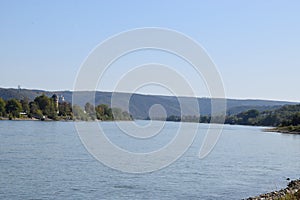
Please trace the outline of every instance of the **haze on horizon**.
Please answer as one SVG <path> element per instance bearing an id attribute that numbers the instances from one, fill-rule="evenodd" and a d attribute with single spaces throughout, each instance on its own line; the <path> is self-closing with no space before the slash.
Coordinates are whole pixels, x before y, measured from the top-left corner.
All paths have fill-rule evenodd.
<path id="1" fill-rule="evenodd" d="M 204 47 L 216 65 L 222 77 L 227 98 L 250 99 L 268 99 L 277 100 L 300 101 L 300 86 L 297 82 L 300 71 L 300 22 L 300 1 L 253 1 L 249 2 L 231 1 L 222 2 L 214 1 L 203 2 L 197 1 L 184 2 L 180 1 L 155 1 L 147 2 L 133 1 L 127 2 L 111 1 L 107 2 L 93 1 L 86 2 L 82 1 L 0 1 L 0 27 L 1 33 L 0 64 L 1 68 L 0 79 L 0 87 L 15 88 L 19 85 L 23 88 L 49 90 L 72 90 L 75 79 L 83 61 L 98 44 L 113 35 L 130 29 L 146 27 L 158 27 L 172 29 L 183 33 L 192 38 Z M 157 52 L 137 52 L 115 63 L 98 89 L 102 91 L 111 91 L 113 83 L 134 64 L 153 61 L 167 63 L 185 76 L 197 89 L 197 97 L 208 97 L 209 93 L 206 89 L 204 81 L 195 76 L 189 66 L 168 55 Z M 138 93 L 170 95 L 169 91 L 156 87 L 144 87 Z"/>

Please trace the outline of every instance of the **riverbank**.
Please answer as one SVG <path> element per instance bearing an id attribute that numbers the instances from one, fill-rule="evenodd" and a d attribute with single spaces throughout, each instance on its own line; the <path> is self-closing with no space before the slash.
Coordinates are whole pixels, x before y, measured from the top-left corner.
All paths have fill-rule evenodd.
<path id="1" fill-rule="evenodd" d="M 285 189 L 282 189 L 278 191 L 274 191 L 269 193 L 263 194 L 260 195 L 255 197 L 250 197 L 246 199 L 249 200 L 288 200 L 300 200 L 300 179 L 296 180 L 290 181 Z"/>
<path id="2" fill-rule="evenodd" d="M 21 121 L 62 121 L 67 122 L 86 121 L 134 121 L 134 119 L 114 119 L 102 120 L 94 119 L 82 120 L 78 119 L 62 118 L 61 117 L 55 120 L 48 118 L 39 119 L 37 118 L 32 117 L 32 118 L 25 117 L 17 118 L 12 118 L 10 119 L 6 117 L 0 117 L 0 121 L 2 120 Z M 262 129 L 262 131 L 267 132 L 274 132 L 286 134 L 300 134 L 300 125 L 298 126 L 290 126 L 278 127 L 268 128 Z M 192 123 L 194 123 L 193 121 Z M 239 125 L 238 123 L 237 125 Z M 246 124 L 245 126 L 247 126 Z"/>
<path id="3" fill-rule="evenodd" d="M 42 121 L 40 119 L 34 118 L 16 118 L 10 119 L 6 117 L 0 117 L 0 120 L 5 120 L 20 121 Z"/>
<path id="4" fill-rule="evenodd" d="M 300 134 L 300 126 L 284 126 L 282 127 L 278 127 L 267 129 L 264 130 L 267 132 L 277 132 L 287 134 Z"/>
<path id="5" fill-rule="evenodd" d="M 52 122 L 102 122 L 119 121 L 134 121 L 133 119 L 131 120 L 127 119 L 123 119 L 105 120 L 100 120 L 96 119 L 92 120 L 85 120 L 73 119 L 69 119 L 63 118 L 55 120 L 48 118 L 43 119 L 31 118 L 14 118 L 10 119 L 5 117 L 0 117 L 0 121 L 31 121 Z"/>

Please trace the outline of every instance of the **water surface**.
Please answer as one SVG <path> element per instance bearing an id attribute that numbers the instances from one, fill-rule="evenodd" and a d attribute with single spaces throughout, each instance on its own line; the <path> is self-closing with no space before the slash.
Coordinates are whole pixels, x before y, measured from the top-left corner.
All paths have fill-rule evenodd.
<path id="1" fill-rule="evenodd" d="M 285 187 L 287 177 L 294 179 L 299 178 L 300 160 L 300 136 L 275 133 L 262 132 L 260 127 L 234 126 L 226 125 L 216 146 L 208 156 L 201 160 L 197 158 L 198 152 L 208 126 L 202 123 L 196 138 L 190 149 L 177 161 L 168 167 L 152 173 L 142 174 L 130 174 L 117 171 L 107 167 L 93 158 L 86 150 L 82 144 L 76 132 L 73 122 L 8 121 L 0 121 L 0 199 L 217 199 L 239 199 Z M 136 140 L 125 135 L 111 122 L 102 122 L 103 127 L 111 140 L 123 148 L 136 151 L 145 152 L 161 147 L 173 137 L 177 130 L 179 123 L 167 122 L 163 132 L 150 140 Z"/>

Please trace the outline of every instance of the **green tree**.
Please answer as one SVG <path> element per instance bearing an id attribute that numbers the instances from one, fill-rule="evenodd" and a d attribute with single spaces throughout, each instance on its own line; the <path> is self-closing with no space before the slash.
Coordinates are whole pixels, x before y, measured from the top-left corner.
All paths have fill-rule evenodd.
<path id="1" fill-rule="evenodd" d="M 34 101 L 38 106 L 41 111 L 42 111 L 43 115 L 47 115 L 46 116 L 51 119 L 57 120 L 58 118 L 57 112 L 56 105 L 53 98 L 49 98 L 44 94 L 40 96 L 39 96 L 34 99 Z"/>
<path id="2" fill-rule="evenodd" d="M 97 119 L 102 120 L 111 120 L 115 119 L 113 117 L 112 109 L 107 106 L 109 105 L 101 104 L 99 105 L 95 108 L 96 112 Z"/>
<path id="3" fill-rule="evenodd" d="M 9 115 L 11 119 L 11 117 L 16 118 L 14 117 L 18 118 L 20 117 L 20 113 L 22 110 L 22 106 L 20 102 L 18 100 L 14 99 L 11 99 L 7 101 L 6 107 L 6 111 Z"/>
<path id="4" fill-rule="evenodd" d="M 115 120 L 131 120 L 132 118 L 128 112 L 126 111 L 124 111 L 120 108 L 112 108 L 113 118 Z"/>
<path id="5" fill-rule="evenodd" d="M 0 99 L 0 117 L 5 117 L 6 115 L 6 108 L 5 110 L 6 103 L 1 97 Z"/>
<path id="6" fill-rule="evenodd" d="M 36 102 L 31 102 L 29 103 L 30 111 L 29 117 L 34 117 L 38 119 L 43 119 L 43 115 L 44 116 L 42 112 L 39 108 Z"/>
<path id="7" fill-rule="evenodd" d="M 236 115 L 230 115 L 232 116 L 227 116 L 225 120 L 225 123 L 228 124 L 236 124 L 238 121 L 238 119 Z"/>
<path id="8" fill-rule="evenodd" d="M 42 112 L 43 112 L 44 115 L 48 115 L 50 112 L 51 102 L 50 98 L 49 98 L 44 94 L 42 94 L 42 95 L 35 98 L 34 101 Z"/>
<path id="9" fill-rule="evenodd" d="M 30 112 L 29 101 L 27 97 L 26 97 L 19 102 L 21 103 L 23 112 L 27 113 L 28 115 Z"/>
<path id="10" fill-rule="evenodd" d="M 90 103 L 89 102 L 85 104 L 85 109 L 86 113 L 90 113 L 88 114 L 93 113 L 95 112 L 95 110 L 94 106 Z"/>
<path id="11" fill-rule="evenodd" d="M 85 104 L 85 112 L 89 115 L 92 120 L 95 120 L 96 118 L 96 114 L 95 107 L 91 104 L 89 102 Z"/>
<path id="12" fill-rule="evenodd" d="M 132 116 L 126 111 L 124 111 L 123 110 L 122 115 L 123 120 L 132 120 Z"/>
<path id="13" fill-rule="evenodd" d="M 84 113 L 84 112 L 80 106 L 76 105 L 75 104 L 72 108 L 73 113 L 74 117 L 74 119 L 86 121 L 88 120 L 88 117 L 86 113 Z"/>
<path id="14" fill-rule="evenodd" d="M 209 116 L 200 116 L 200 121 L 199 119 L 200 123 L 209 123 L 211 119 Z"/>
<path id="15" fill-rule="evenodd" d="M 115 120 L 123 120 L 123 118 L 122 109 L 118 108 L 112 108 L 112 110 L 113 116 Z"/>
<path id="16" fill-rule="evenodd" d="M 259 115 L 259 111 L 254 109 L 252 109 L 247 111 L 246 111 L 238 114 L 237 116 L 238 120 L 238 124 L 247 125 L 255 125 L 257 123 L 256 119 Z"/>
<path id="17" fill-rule="evenodd" d="M 260 120 L 259 125 L 266 126 L 277 126 L 281 124 L 281 121 L 279 115 L 276 113 L 271 113 L 267 115 Z"/>
<path id="18" fill-rule="evenodd" d="M 58 110 L 59 108 L 59 116 L 65 116 L 63 117 L 71 116 L 72 114 L 72 107 L 70 103 L 66 102 L 61 102 L 63 103 L 59 103 Z"/>
<path id="19" fill-rule="evenodd" d="M 300 125 L 300 112 L 298 112 L 293 115 L 292 116 L 291 125 L 295 126 Z"/>
<path id="20" fill-rule="evenodd" d="M 166 121 L 170 121 L 179 122 L 181 121 L 181 117 L 179 116 L 172 115 L 168 117 L 167 117 Z"/>

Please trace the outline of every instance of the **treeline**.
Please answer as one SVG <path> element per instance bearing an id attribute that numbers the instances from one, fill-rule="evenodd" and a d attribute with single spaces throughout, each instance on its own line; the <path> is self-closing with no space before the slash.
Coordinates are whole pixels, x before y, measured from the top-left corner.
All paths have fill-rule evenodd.
<path id="1" fill-rule="evenodd" d="M 233 115 L 227 114 L 225 117 L 225 124 L 240 125 L 263 126 L 281 127 L 296 126 L 300 126 L 300 104 L 298 105 L 289 105 L 283 106 L 275 110 L 265 111 L 260 111 L 255 109 L 251 109 L 237 114 L 231 114 Z M 211 119 L 211 116 L 203 116 L 199 117 L 193 116 L 183 116 L 181 117 L 179 116 L 172 115 L 168 117 L 167 116 L 166 121 L 173 121 L 180 122 L 178 121 L 188 122 L 210 123 Z"/>
<path id="2" fill-rule="evenodd" d="M 300 125 L 300 104 L 298 105 L 290 105 L 282 106 L 281 108 L 271 111 L 266 111 L 260 112 L 257 110 L 253 109 L 234 115 L 227 116 L 226 119 L 225 123 L 230 124 L 250 125 L 257 126 L 271 126 L 275 127 L 282 126 L 296 126 Z"/>
<path id="3" fill-rule="evenodd" d="M 111 108 L 107 105 L 103 104 L 97 105 L 96 107 L 90 103 L 86 103 L 83 109 L 77 105 L 72 106 L 71 103 L 63 101 L 59 103 L 57 95 L 54 95 L 50 98 L 43 94 L 43 95 L 36 97 L 33 101 L 29 101 L 27 97 L 21 100 L 14 99 L 10 99 L 6 101 L 0 98 L 0 119 L 3 118 L 15 119 L 18 118 L 24 119 L 33 118 L 41 120 L 82 120 L 86 121 L 91 120 L 132 120 L 132 116 L 127 112 L 123 111 L 119 108 Z"/>
<path id="4" fill-rule="evenodd" d="M 71 103 L 59 100 L 56 94 L 51 97 L 48 97 L 44 94 L 36 97 L 33 101 L 29 101 L 27 97 L 20 100 L 14 99 L 4 100 L 0 97 L 0 118 L 7 118 L 11 119 L 20 118 L 33 118 L 43 120 L 83 120 L 85 121 L 98 119 L 103 121 L 112 120 L 132 120 L 132 116 L 128 112 L 124 111 L 119 108 L 110 108 L 108 105 L 102 104 L 96 106 L 87 102 L 83 108 L 77 105 L 72 106 Z M 300 104 L 298 105 L 289 105 L 283 106 L 275 110 L 263 111 L 252 109 L 236 114 L 227 114 L 225 117 L 225 124 L 231 124 L 261 126 L 286 127 L 293 127 L 298 126 L 300 129 Z M 173 115 L 168 117 L 165 119 L 161 119 L 157 118 L 157 120 L 175 121 L 203 123 L 210 123 L 212 117 L 208 116 L 177 116 Z"/>
<path id="5" fill-rule="evenodd" d="M 211 117 L 209 116 L 192 116 L 188 115 L 180 116 L 172 115 L 168 117 L 167 116 L 166 121 L 182 122 L 186 122 L 203 123 L 210 123 L 211 119 Z"/>

